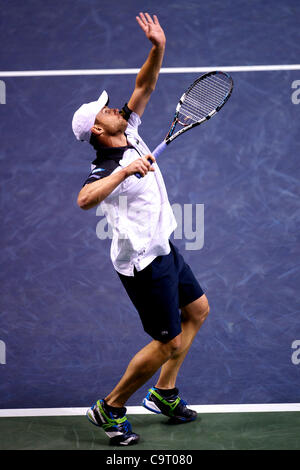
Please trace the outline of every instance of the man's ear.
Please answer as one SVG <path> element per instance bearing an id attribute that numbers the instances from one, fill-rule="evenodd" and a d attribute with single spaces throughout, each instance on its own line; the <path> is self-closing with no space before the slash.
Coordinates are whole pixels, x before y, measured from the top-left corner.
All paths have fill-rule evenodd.
<path id="1" fill-rule="evenodd" d="M 98 124 L 94 124 L 92 128 L 91 129 L 92 134 L 97 135 L 95 136 L 100 136 L 102 135 L 104 131 L 103 130 Z"/>

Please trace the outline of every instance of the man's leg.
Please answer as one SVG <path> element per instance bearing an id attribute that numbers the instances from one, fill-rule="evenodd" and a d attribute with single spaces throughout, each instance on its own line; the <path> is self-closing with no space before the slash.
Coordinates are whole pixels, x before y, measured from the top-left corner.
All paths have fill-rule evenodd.
<path id="1" fill-rule="evenodd" d="M 130 362 L 125 373 L 118 384 L 109 395 L 105 399 L 106 403 L 112 406 L 121 407 L 125 404 L 129 397 L 153 376 L 158 369 L 162 366 L 161 372 L 156 387 L 163 389 L 171 389 L 175 387 L 176 380 L 179 369 L 198 331 L 205 320 L 209 312 L 209 306 L 205 294 L 182 309 L 182 333 L 167 343 L 154 340 L 137 353 Z"/>
<path id="2" fill-rule="evenodd" d="M 151 378 L 160 367 L 181 349 L 181 341 L 182 333 L 181 333 L 170 341 L 166 343 L 154 340 L 137 353 L 130 362 L 123 376 L 117 385 L 109 395 L 105 398 L 105 402 L 109 405 L 115 407 L 123 407 L 129 397 Z"/>
<path id="3" fill-rule="evenodd" d="M 182 324 L 181 343 L 181 347 L 177 349 L 169 360 L 163 364 L 159 378 L 157 382 L 156 387 L 160 389 L 172 389 L 175 387 L 177 375 L 183 361 L 186 356 L 195 337 L 198 331 L 204 322 L 209 312 L 209 305 L 205 294 L 182 309 Z"/>
<path id="4" fill-rule="evenodd" d="M 123 376 L 120 381 L 111 393 L 104 399 L 98 400 L 92 407 L 87 410 L 87 417 L 93 424 L 103 428 L 103 429 L 110 439 L 111 445 L 129 445 L 136 444 L 139 440 L 139 435 L 133 432 L 130 424 L 126 416 L 126 409 L 124 406 L 129 397 L 147 381 L 177 350 L 181 345 L 181 333 L 167 343 L 154 340 L 136 354 L 130 362 Z"/>

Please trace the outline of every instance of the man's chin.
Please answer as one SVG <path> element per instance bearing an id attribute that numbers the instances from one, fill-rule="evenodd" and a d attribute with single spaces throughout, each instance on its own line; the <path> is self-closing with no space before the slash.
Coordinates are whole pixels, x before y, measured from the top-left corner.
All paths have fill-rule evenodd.
<path id="1" fill-rule="evenodd" d="M 122 127 L 122 131 L 125 132 L 125 130 L 126 130 L 128 126 L 128 122 L 124 119 L 123 118 L 124 122 L 124 125 L 122 121 L 123 126 Z"/>

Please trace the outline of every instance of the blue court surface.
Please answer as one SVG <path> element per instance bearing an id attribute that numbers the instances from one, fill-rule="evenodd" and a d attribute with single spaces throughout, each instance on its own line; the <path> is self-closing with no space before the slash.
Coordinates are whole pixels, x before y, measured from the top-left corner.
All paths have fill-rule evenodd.
<path id="1" fill-rule="evenodd" d="M 12 0 L 3 3 L 0 13 L 0 123 L 1 135 L 0 158 L 1 185 L 0 416 L 1 435 L 15 428 L 13 441 L 5 441 L 4 448 L 37 448 L 44 445 L 22 439 L 23 430 L 43 419 L 42 433 L 52 432 L 51 418 L 60 438 L 50 448 L 65 446 L 63 426 L 80 427 L 80 448 L 89 448 L 94 441 L 84 417 L 31 417 L 28 409 L 84 409 L 110 392 L 122 375 L 131 357 L 150 341 L 112 266 L 109 254 L 111 236 L 100 207 L 84 212 L 77 207 L 77 195 L 89 173 L 94 154 L 92 147 L 76 141 L 71 128 L 72 113 L 83 103 L 97 99 L 103 89 L 109 91 L 111 107 L 122 107 L 133 91 L 136 75 L 151 47 L 134 19 L 140 10 L 157 15 L 167 37 L 166 53 L 158 83 L 143 118 L 140 133 L 151 150 L 164 138 L 178 99 L 190 83 L 208 69 L 229 71 L 234 81 L 233 96 L 215 118 L 178 139 L 158 158 L 178 225 L 171 238 L 186 259 L 207 295 L 211 312 L 195 340 L 178 377 L 179 394 L 195 406 L 246 405 L 242 413 L 204 414 L 201 421 L 192 424 L 197 440 L 190 444 L 185 440 L 185 448 L 231 448 L 225 432 L 236 429 L 236 438 L 244 429 L 250 441 L 237 443 L 234 448 L 275 448 L 281 427 L 287 432 L 276 447 L 300 449 L 300 404 L 299 227 L 299 153 L 300 83 L 299 2 L 295 0 L 243 0 L 179 1 L 53 0 Z M 181 430 L 165 430 L 160 421 L 152 426 L 164 429 L 159 441 L 151 441 L 152 448 L 179 448 Z M 128 407 L 139 407 L 148 388 L 154 384 L 156 376 L 128 400 Z M 76 432 L 68 430 L 66 435 L 76 449 Z M 277 437 L 263 444 L 264 433 L 273 431 Z M 143 427 L 143 415 L 132 415 L 138 426 Z M 268 405 L 274 405 L 273 413 L 260 415 Z M 99 432 L 99 446 L 106 446 L 105 435 Z M 15 410 L 26 410 L 21 417 L 15 417 Z"/>

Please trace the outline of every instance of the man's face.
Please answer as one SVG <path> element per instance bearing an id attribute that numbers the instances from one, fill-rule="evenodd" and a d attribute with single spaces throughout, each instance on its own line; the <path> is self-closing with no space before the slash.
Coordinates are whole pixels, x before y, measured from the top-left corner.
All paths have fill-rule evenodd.
<path id="1" fill-rule="evenodd" d="M 122 133 L 126 130 L 127 126 L 127 122 L 119 112 L 118 108 L 110 108 L 106 106 L 96 115 L 95 125 L 99 125 L 103 130 L 105 134 L 111 136 Z"/>

